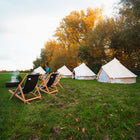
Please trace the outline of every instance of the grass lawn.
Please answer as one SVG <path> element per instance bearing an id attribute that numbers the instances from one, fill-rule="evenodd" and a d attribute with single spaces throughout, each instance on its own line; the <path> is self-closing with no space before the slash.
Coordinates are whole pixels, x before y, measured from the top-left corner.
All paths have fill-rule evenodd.
<path id="1" fill-rule="evenodd" d="M 100 83 L 95 80 L 83 80 L 61 79 L 60 83 L 63 85 L 64 89 L 59 88 L 59 92 L 56 94 L 47 95 L 49 94 L 42 93 L 42 100 L 36 100 L 32 101 L 30 105 L 24 104 L 22 101 L 15 97 L 9 101 L 11 95 L 8 91 L 9 88 L 5 88 L 5 82 L 10 80 L 11 74 L 10 73 L 6 74 L 0 74 L 0 140 L 62 140 L 66 139 L 71 140 L 104 140 L 119 140 L 124 139 L 131 140 L 136 140 L 140 139 L 139 132 L 140 134 L 140 78 L 137 78 L 137 84 L 118 84 Z M 25 73 L 21 75 L 24 77 Z"/>

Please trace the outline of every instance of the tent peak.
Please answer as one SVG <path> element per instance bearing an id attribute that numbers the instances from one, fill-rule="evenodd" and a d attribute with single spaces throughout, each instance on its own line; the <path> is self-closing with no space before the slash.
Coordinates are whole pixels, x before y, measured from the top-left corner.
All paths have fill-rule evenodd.
<path id="1" fill-rule="evenodd" d="M 114 58 L 113 61 L 115 61 L 119 62 L 120 61 L 116 58 Z"/>

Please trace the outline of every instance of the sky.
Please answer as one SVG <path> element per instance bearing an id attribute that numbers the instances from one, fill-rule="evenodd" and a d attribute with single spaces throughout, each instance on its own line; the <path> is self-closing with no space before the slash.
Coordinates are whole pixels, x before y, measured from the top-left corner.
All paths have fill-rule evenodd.
<path id="1" fill-rule="evenodd" d="M 78 11 L 82 10 L 86 11 L 88 7 L 93 8 L 100 8 L 104 5 L 104 15 L 109 16 L 113 16 L 113 6 L 119 2 L 119 0 L 0 0 L 0 70 L 25 70 L 33 68 L 33 61 L 38 57 L 40 57 L 41 49 L 44 48 L 44 44 L 50 39 L 52 39 L 56 29 L 59 25 L 63 18 L 68 15 L 74 10 L 78 10 Z"/>

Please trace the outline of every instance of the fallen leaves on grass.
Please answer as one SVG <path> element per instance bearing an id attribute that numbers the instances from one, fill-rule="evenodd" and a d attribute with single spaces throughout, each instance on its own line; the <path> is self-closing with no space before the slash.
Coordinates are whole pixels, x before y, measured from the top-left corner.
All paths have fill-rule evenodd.
<path id="1" fill-rule="evenodd" d="M 110 140 L 110 139 L 108 135 L 105 135 L 104 140 Z"/>
<path id="2" fill-rule="evenodd" d="M 60 135 L 61 131 L 60 132 L 60 128 L 61 127 L 57 126 L 53 128 L 52 131 L 53 135 L 57 136 Z"/>
<path id="3" fill-rule="evenodd" d="M 72 140 L 74 138 L 70 137 L 69 140 Z"/>
<path id="4" fill-rule="evenodd" d="M 105 122 L 104 126 L 108 125 L 107 124 L 107 122 Z"/>
<path id="5" fill-rule="evenodd" d="M 79 121 L 78 117 L 75 118 L 76 122 L 80 122 Z"/>
<path id="6" fill-rule="evenodd" d="M 59 129 L 64 129 L 66 127 L 62 127 Z"/>
<path id="7" fill-rule="evenodd" d="M 28 139 L 31 140 L 39 140 L 40 138 L 36 135 L 32 136 Z"/>
<path id="8" fill-rule="evenodd" d="M 20 136 L 22 134 L 18 133 L 17 132 L 16 136 Z"/>
<path id="9" fill-rule="evenodd" d="M 140 124 L 140 123 L 136 123 L 138 124 L 135 124 L 135 126 L 139 126 Z"/>
<path id="10" fill-rule="evenodd" d="M 62 107 L 65 105 L 62 103 L 58 103 L 57 106 Z"/>
<path id="11" fill-rule="evenodd" d="M 85 133 L 85 128 L 82 128 L 82 133 Z"/>
<path id="12" fill-rule="evenodd" d="M 78 100 L 74 99 L 75 102 L 78 102 Z"/>
<path id="13" fill-rule="evenodd" d="M 74 92 L 78 89 L 70 89 L 67 91 Z"/>
<path id="14" fill-rule="evenodd" d="M 108 103 L 104 103 L 103 106 L 107 106 L 108 108 L 109 104 Z"/>
<path id="15" fill-rule="evenodd" d="M 99 129 L 97 125 L 95 127 L 95 131 L 98 131 Z"/>
<path id="16" fill-rule="evenodd" d="M 113 114 L 109 114 L 109 116 L 115 116 Z"/>
<path id="17" fill-rule="evenodd" d="M 121 134 L 121 135 L 124 139 L 125 135 L 122 133 Z"/>
<path id="18" fill-rule="evenodd" d="M 73 126 L 69 126 L 72 128 L 74 128 L 74 125 L 71 125 Z"/>
<path id="19" fill-rule="evenodd" d="M 60 95 L 60 98 L 64 98 L 66 96 L 64 95 Z"/>

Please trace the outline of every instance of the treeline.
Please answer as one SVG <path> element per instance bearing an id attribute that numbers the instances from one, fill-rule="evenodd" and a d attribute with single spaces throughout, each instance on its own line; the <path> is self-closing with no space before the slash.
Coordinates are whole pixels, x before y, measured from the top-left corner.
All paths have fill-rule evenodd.
<path id="1" fill-rule="evenodd" d="M 30 70 L 14 70 L 16 71 L 12 70 L 8 71 L 10 70 L 0 70 L 0 73 L 15 73 L 13 72 L 18 71 L 20 73 L 30 73 L 34 70 L 32 69 L 28 69 Z"/>
<path id="2" fill-rule="evenodd" d="M 111 18 L 104 18 L 102 12 L 103 14 L 103 9 L 96 8 L 94 9 L 88 8 L 86 12 L 82 10 L 80 12 L 76 11 L 71 12 L 68 16 L 64 17 L 59 26 L 56 30 L 54 36 L 57 39 L 47 41 L 44 48 L 41 50 L 40 57 L 36 59 L 33 63 L 35 68 L 41 65 L 44 69 L 46 65 L 49 65 L 51 71 L 55 71 L 61 66 L 65 65 L 71 70 L 79 64 L 79 63 L 84 62 L 96 73 L 97 73 L 100 67 L 115 57 L 123 64 L 128 68 L 133 71 L 139 71 L 140 65 L 140 6 L 140 0 L 121 0 L 121 4 L 118 4 L 118 7 L 120 7 L 118 16 Z"/>

